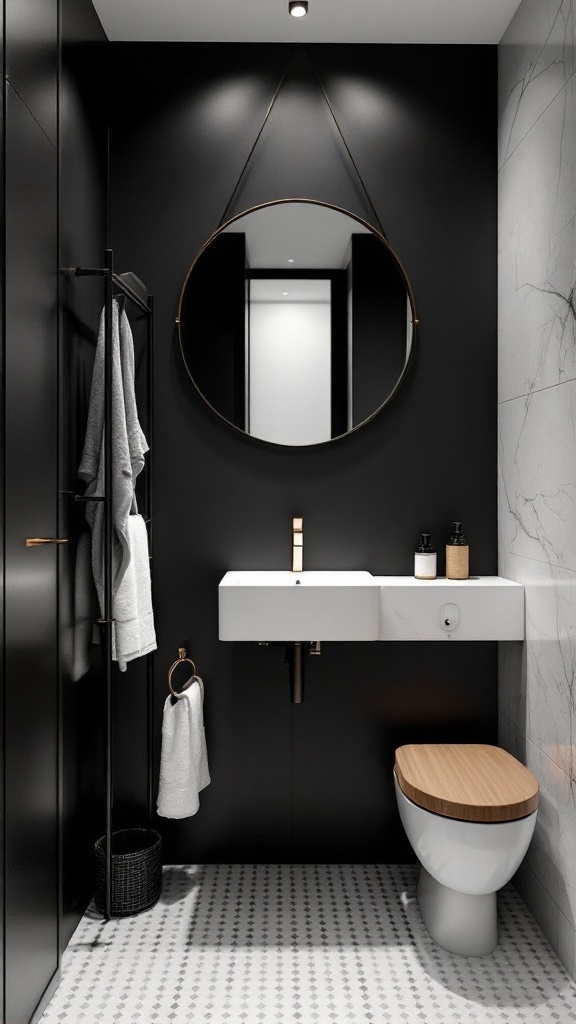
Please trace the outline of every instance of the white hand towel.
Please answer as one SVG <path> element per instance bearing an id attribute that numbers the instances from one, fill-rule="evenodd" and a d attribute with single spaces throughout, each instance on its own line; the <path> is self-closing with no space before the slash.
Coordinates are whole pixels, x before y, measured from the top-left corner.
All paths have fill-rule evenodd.
<path id="1" fill-rule="evenodd" d="M 196 814 L 199 808 L 199 792 L 210 783 L 203 718 L 202 691 L 200 681 L 195 681 L 183 692 L 183 696 L 173 704 L 170 696 L 166 699 L 163 716 L 161 760 L 157 811 L 160 816 L 179 819 Z"/>
<path id="2" fill-rule="evenodd" d="M 117 660 L 121 671 L 126 671 L 127 662 L 151 652 L 157 648 L 152 605 L 149 554 L 147 528 L 141 515 L 128 515 L 127 520 L 127 535 L 130 558 L 114 601 L 114 610 L 113 659 Z"/>

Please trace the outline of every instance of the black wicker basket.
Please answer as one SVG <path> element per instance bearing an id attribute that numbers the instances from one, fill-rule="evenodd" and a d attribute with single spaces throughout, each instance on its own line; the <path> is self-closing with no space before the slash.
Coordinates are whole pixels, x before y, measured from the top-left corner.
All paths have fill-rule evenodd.
<path id="1" fill-rule="evenodd" d="M 130 828 L 112 833 L 112 916 L 119 917 L 132 915 L 151 908 L 158 901 L 162 886 L 161 838 L 158 832 L 151 829 Z M 101 837 L 95 844 L 96 870 L 96 883 L 95 906 L 100 913 L 105 913 L 106 901 L 105 888 L 106 870 L 105 837 Z"/>

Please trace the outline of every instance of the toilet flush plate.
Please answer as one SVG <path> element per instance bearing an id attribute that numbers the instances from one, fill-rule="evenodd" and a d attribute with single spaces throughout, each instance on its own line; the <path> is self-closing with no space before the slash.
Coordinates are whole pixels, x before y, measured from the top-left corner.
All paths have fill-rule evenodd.
<path id="1" fill-rule="evenodd" d="M 441 606 L 440 611 L 440 624 L 442 629 L 447 633 L 451 633 L 458 629 L 460 624 L 460 613 L 459 606 L 454 603 L 448 603 Z"/>

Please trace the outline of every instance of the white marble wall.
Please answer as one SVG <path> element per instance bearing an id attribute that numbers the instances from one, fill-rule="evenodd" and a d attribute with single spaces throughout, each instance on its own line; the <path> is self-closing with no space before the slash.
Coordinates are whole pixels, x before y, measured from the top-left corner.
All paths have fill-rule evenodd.
<path id="1" fill-rule="evenodd" d="M 518 888 L 571 973 L 576 978 L 576 320 L 576 92 L 575 23 L 573 0 L 523 0 L 499 48 L 499 535 L 501 575 L 526 584 L 527 636 L 525 644 L 502 644 L 500 654 L 500 743 L 529 765 L 540 781 L 541 800 L 535 839 L 516 880 Z"/>

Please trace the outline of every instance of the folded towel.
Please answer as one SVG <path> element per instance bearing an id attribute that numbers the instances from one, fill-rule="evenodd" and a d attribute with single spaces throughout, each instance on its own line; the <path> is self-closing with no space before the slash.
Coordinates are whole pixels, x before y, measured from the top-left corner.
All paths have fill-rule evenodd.
<path id="1" fill-rule="evenodd" d="M 121 671 L 126 671 L 127 662 L 151 652 L 157 648 L 152 605 L 148 537 L 145 523 L 141 515 L 128 515 L 127 520 L 127 535 L 130 558 L 115 598 L 114 609 L 113 659 L 117 660 Z"/>
<path id="2" fill-rule="evenodd" d="M 178 819 L 194 815 L 199 809 L 199 792 L 210 783 L 203 718 L 201 680 L 193 676 L 188 687 L 182 691 L 183 695 L 173 704 L 170 696 L 166 699 L 163 715 L 161 760 L 157 811 L 160 816 Z"/>

